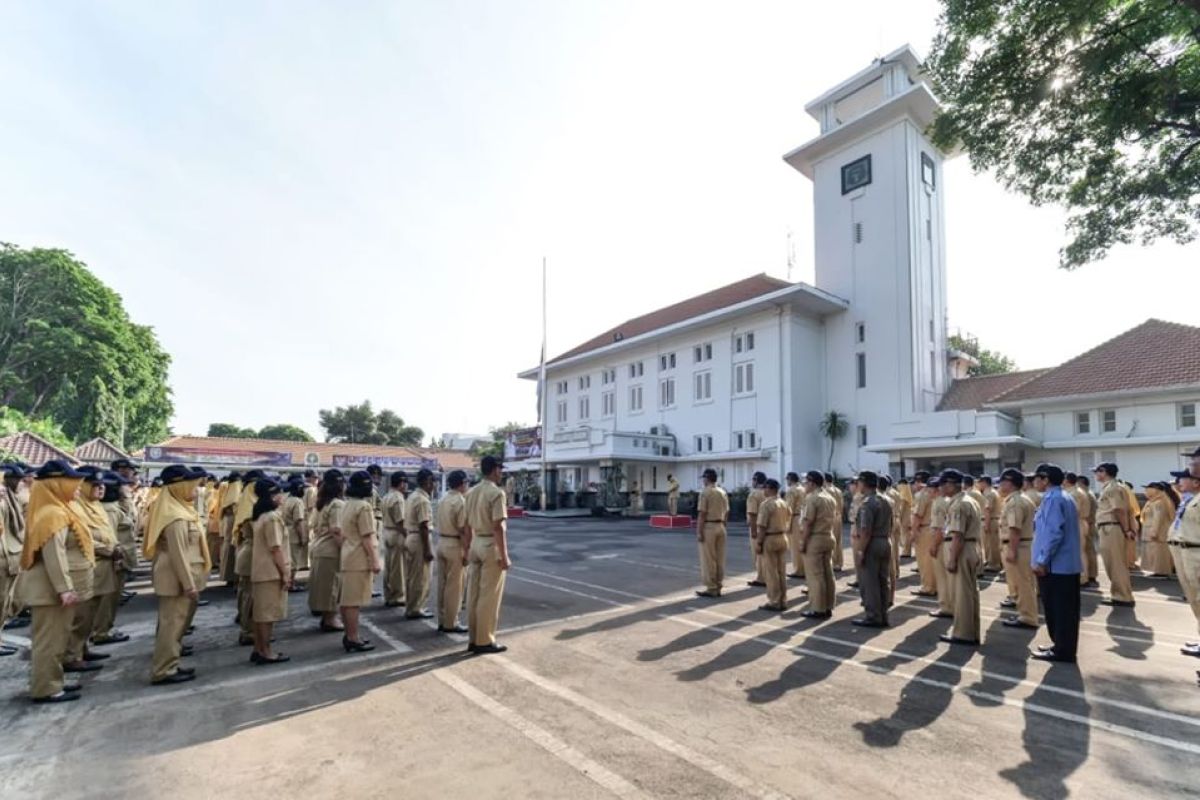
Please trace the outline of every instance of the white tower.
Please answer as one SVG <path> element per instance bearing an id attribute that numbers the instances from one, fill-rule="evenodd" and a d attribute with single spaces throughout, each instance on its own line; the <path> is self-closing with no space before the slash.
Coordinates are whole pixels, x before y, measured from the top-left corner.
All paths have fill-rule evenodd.
<path id="1" fill-rule="evenodd" d="M 812 101 L 804 108 L 820 123 L 820 135 L 784 156 L 788 163 L 813 181 L 816 286 L 851 302 L 848 312 L 829 318 L 825 331 L 827 408 L 848 415 L 850 432 L 837 446 L 835 469 L 886 467 L 886 459 L 862 448 L 893 439 L 893 427 L 933 410 L 947 387 L 945 263 L 942 169 L 944 156 L 924 134 L 941 108 L 921 71 L 919 57 L 907 44 Z"/>

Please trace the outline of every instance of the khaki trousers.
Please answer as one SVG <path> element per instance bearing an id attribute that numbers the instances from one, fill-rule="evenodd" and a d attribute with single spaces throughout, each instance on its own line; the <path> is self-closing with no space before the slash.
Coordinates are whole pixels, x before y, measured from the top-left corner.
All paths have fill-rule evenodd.
<path id="1" fill-rule="evenodd" d="M 786 534 L 779 533 L 765 536 L 763 540 L 761 559 L 764 578 L 767 585 L 766 590 L 768 604 L 779 607 L 786 607 L 786 568 L 789 545 Z"/>
<path id="2" fill-rule="evenodd" d="M 890 550 L 890 557 L 889 572 L 891 580 L 891 584 L 893 587 L 899 582 L 900 554 L 901 549 L 900 542 L 902 537 L 902 533 L 893 528 L 892 533 L 889 538 Z M 893 599 L 889 596 L 889 605 Z"/>
<path id="3" fill-rule="evenodd" d="M 2 560 L 0 560 L 0 635 L 2 635 L 3 625 L 7 623 L 17 611 L 17 603 L 15 597 L 15 592 L 18 576 L 9 574 Z"/>
<path id="4" fill-rule="evenodd" d="M 116 591 L 102 595 L 96 597 L 96 607 L 92 631 L 94 636 L 102 638 L 112 633 L 115 624 L 115 620 L 119 606 L 120 592 Z"/>
<path id="5" fill-rule="evenodd" d="M 158 618 L 152 662 L 151 680 L 158 680 L 175 673 L 178 669 L 183 637 L 192 603 L 186 595 L 158 596 Z M 242 613 L 249 617 L 249 611 Z M 252 594 L 252 590 L 247 591 Z"/>
<path id="6" fill-rule="evenodd" d="M 984 552 L 984 564 L 988 569 L 999 570 L 1003 568 L 1002 558 L 1001 541 L 998 529 L 993 525 L 989 525 L 984 532 L 984 540 L 983 544 Z"/>
<path id="7" fill-rule="evenodd" d="M 406 616 L 416 616 L 424 609 L 429 595 L 432 562 L 425 560 L 421 534 L 417 533 L 409 533 L 404 542 L 404 554 L 405 574 L 404 579 L 406 612 Z"/>
<path id="8" fill-rule="evenodd" d="M 396 605 L 405 603 L 406 599 L 405 576 L 406 569 L 405 558 L 405 538 L 398 529 L 384 528 L 382 540 L 385 549 L 384 554 L 384 567 L 383 590 L 385 604 Z"/>
<path id="9" fill-rule="evenodd" d="M 216 531 L 205 534 L 210 555 L 213 561 L 213 566 L 219 573 L 220 569 L 221 549 L 221 537 L 219 531 Z"/>
<path id="10" fill-rule="evenodd" d="M 929 527 L 923 527 L 918 530 L 915 541 L 916 553 L 921 582 L 920 591 L 924 593 L 934 593 L 938 590 L 937 577 L 934 565 L 934 559 L 928 554 L 933 542 L 933 533 Z"/>
<path id="11" fill-rule="evenodd" d="M 902 550 L 901 555 L 905 557 L 911 557 L 913 553 L 913 548 L 916 538 L 916 533 L 912 526 L 903 527 L 901 541 Z"/>
<path id="12" fill-rule="evenodd" d="M 1100 553 L 1111 584 L 1109 589 L 1113 600 L 1134 602 L 1127 560 L 1126 538 L 1117 524 L 1104 524 L 1099 526 L 1100 538 Z"/>
<path id="13" fill-rule="evenodd" d="M 438 623 L 442 628 L 453 628 L 457 626 L 459 612 L 463 602 L 464 576 L 463 558 L 464 552 L 460 538 L 439 536 L 436 555 L 438 574 L 437 607 Z"/>
<path id="14" fill-rule="evenodd" d="M 493 537 L 475 535 L 472 540 L 469 557 L 467 617 L 470 642 L 478 646 L 494 645 L 506 575 L 506 571 L 501 569 L 498 550 Z"/>
<path id="15" fill-rule="evenodd" d="M 749 537 L 749 543 L 752 561 L 755 574 L 753 581 L 765 583 L 762 560 L 761 556 L 757 551 L 757 542 L 755 538 Z"/>
<path id="16" fill-rule="evenodd" d="M 835 600 L 835 584 L 832 563 L 832 554 L 835 549 L 833 537 L 826 534 L 811 534 L 808 540 L 804 555 L 806 578 L 809 590 L 808 597 L 810 610 L 823 613 L 832 610 Z"/>
<path id="17" fill-rule="evenodd" d="M 678 508 L 678 497 L 676 496 L 669 495 L 667 499 L 668 514 L 676 517 Z"/>
<path id="18" fill-rule="evenodd" d="M 300 570 L 308 568 L 306 548 L 303 542 L 296 540 L 289 540 L 289 544 L 291 568 L 291 577 L 294 579 L 296 575 Z"/>
<path id="19" fill-rule="evenodd" d="M 791 526 L 789 533 L 789 539 L 791 547 L 792 561 L 792 574 L 802 577 L 805 576 L 804 556 L 800 549 L 802 538 L 801 534 L 800 519 L 798 515 L 793 515 Z"/>
<path id="20" fill-rule="evenodd" d="M 313 564 L 308 583 L 308 604 L 311 612 L 325 614 L 335 613 L 338 609 L 340 559 L 337 555 L 332 557 L 318 557 L 313 559 Z"/>
<path id="21" fill-rule="evenodd" d="M 1200 548 L 1184 548 L 1174 545 L 1171 550 L 1177 576 L 1185 597 L 1197 621 L 1197 627 L 1200 631 Z"/>
<path id="22" fill-rule="evenodd" d="M 1031 541 L 1023 541 L 1018 544 L 1016 562 L 1005 562 L 1007 584 L 1016 591 L 1017 612 L 1019 621 L 1035 626 L 1039 624 L 1037 584 L 1031 565 Z"/>
<path id="23" fill-rule="evenodd" d="M 978 642 L 981 637 L 980 604 L 978 581 L 980 559 L 977 543 L 968 540 L 964 546 L 958 562 L 956 571 L 951 577 L 953 584 L 953 607 L 954 619 L 952 633 L 954 637 Z M 945 543 L 945 553 L 949 554 L 949 543 Z"/>
<path id="24" fill-rule="evenodd" d="M 955 584 L 945 566 L 945 559 L 949 550 L 950 542 L 943 541 L 936 558 L 932 559 L 931 570 L 935 576 L 936 587 L 939 609 L 942 613 L 953 614 L 955 606 L 954 598 Z M 931 534 L 931 538 L 937 535 Z"/>
<path id="25" fill-rule="evenodd" d="M 1095 533 L 1092 529 L 1090 523 L 1085 521 L 1080 521 L 1081 552 L 1083 567 L 1080 578 L 1082 584 L 1097 579 L 1099 573 L 1098 558 Z"/>
<path id="26" fill-rule="evenodd" d="M 64 682 L 63 664 L 71 630 L 74 608 L 60 605 L 32 607 L 30 693 L 33 698 L 45 697 L 56 694 L 63 689 Z"/>
<path id="27" fill-rule="evenodd" d="M 832 568 L 839 571 L 843 570 L 845 562 L 844 550 L 842 537 L 843 529 L 840 519 L 835 522 L 833 537 L 833 545 L 831 551 L 831 558 Z M 896 557 L 898 558 L 898 552 Z"/>
<path id="28" fill-rule="evenodd" d="M 1138 560 L 1138 544 L 1137 540 L 1125 539 L 1125 546 L 1127 568 L 1131 571 L 1137 568 Z"/>
<path id="29" fill-rule="evenodd" d="M 707 592 L 718 594 L 721 592 L 725 575 L 726 546 L 727 533 L 725 525 L 721 523 L 706 523 L 702 532 L 702 540 L 698 542 L 701 571 L 701 578 Z"/>
<path id="30" fill-rule="evenodd" d="M 76 662 L 81 661 L 86 650 L 86 646 L 92 632 L 97 606 L 97 598 L 94 596 L 88 600 L 77 603 L 73 608 L 72 621 L 64 663 Z"/>
<path id="31" fill-rule="evenodd" d="M 240 625 L 239 639 L 247 639 L 253 637 L 253 584 L 250 576 L 239 576 L 237 584 L 237 602 Z M 183 623 L 186 628 L 186 616 Z M 161 617 L 161 601 L 160 603 L 160 619 Z"/>

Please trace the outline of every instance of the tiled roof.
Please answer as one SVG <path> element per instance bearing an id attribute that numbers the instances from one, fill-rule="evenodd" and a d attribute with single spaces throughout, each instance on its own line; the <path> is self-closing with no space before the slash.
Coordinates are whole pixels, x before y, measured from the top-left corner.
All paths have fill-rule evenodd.
<path id="1" fill-rule="evenodd" d="M 960 410 L 974 410 L 983 408 L 988 401 L 1046 373 L 1047 369 L 1041 369 L 981 376 L 955 380 L 938 405 L 937 411 Z"/>
<path id="2" fill-rule="evenodd" d="M 1187 385 L 1200 385 L 1200 359 L 1195 354 L 1200 351 L 1200 328 L 1153 319 L 1146 322 L 1041 375 L 991 399 L 991 403 L 1001 403 Z"/>
<path id="3" fill-rule="evenodd" d="M 97 437 L 77 446 L 74 451 L 75 457 L 83 462 L 107 468 L 112 461 L 121 458 L 129 458 L 130 455 L 102 437 Z"/>
<path id="4" fill-rule="evenodd" d="M 50 460 L 62 460 L 75 466 L 80 463 L 76 458 L 37 435 L 29 432 L 22 432 L 0 438 L 0 451 L 11 453 L 20 460 L 32 466 L 38 467 Z"/>
<path id="5" fill-rule="evenodd" d="M 760 297 L 794 285 L 782 280 L 759 274 L 629 320 L 583 343 L 551 360 L 550 364 L 600 348 L 619 341 L 666 327 L 699 316 Z"/>
<path id="6" fill-rule="evenodd" d="M 274 452 L 291 454 L 291 466 L 305 467 L 305 454 L 312 453 L 318 454 L 320 467 L 325 468 L 332 466 L 333 456 L 338 455 L 386 458 L 427 458 L 436 460 L 443 470 L 463 469 L 470 470 L 476 468 L 476 461 L 467 453 L 460 451 L 440 450 L 360 444 L 286 441 L 279 440 L 185 436 L 175 436 L 156 445 L 162 447 L 231 452 Z M 135 454 L 140 458 L 144 458 L 145 450 Z"/>

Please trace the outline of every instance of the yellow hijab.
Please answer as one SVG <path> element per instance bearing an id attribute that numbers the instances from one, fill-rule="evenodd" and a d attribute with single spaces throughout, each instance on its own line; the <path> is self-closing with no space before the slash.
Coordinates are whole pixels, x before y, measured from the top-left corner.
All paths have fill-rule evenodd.
<path id="1" fill-rule="evenodd" d="M 911 505 L 913 501 L 913 494 L 910 485 L 906 483 L 902 483 L 897 486 L 898 495 L 908 504 Z"/>
<path id="2" fill-rule="evenodd" d="M 257 500 L 257 495 L 253 483 L 244 485 L 240 493 L 234 516 L 233 529 L 233 540 L 235 544 L 241 543 L 241 529 L 243 523 L 252 520 L 254 506 Z"/>
<path id="3" fill-rule="evenodd" d="M 238 503 L 242 492 L 242 482 L 238 480 L 223 483 L 221 486 L 221 491 L 219 503 L 219 513 L 223 513 L 225 509 Z"/>
<path id="4" fill-rule="evenodd" d="M 99 501 L 84 495 L 90 493 L 92 484 L 86 483 L 80 488 L 80 495 L 73 501 L 72 505 L 88 528 L 94 539 L 98 539 L 104 544 L 111 547 L 117 543 L 115 533 L 112 529 L 107 513 Z"/>
<path id="5" fill-rule="evenodd" d="M 88 526 L 71 504 L 82 479 L 61 477 L 36 480 L 31 490 L 27 514 L 28 521 L 21 559 L 21 567 L 27 570 L 33 567 L 36 554 L 59 532 L 67 527 L 74 534 L 81 550 L 86 558 L 94 564 L 95 559 L 93 542 Z"/>
<path id="6" fill-rule="evenodd" d="M 199 479 L 175 482 L 164 487 L 165 491 L 160 491 L 150 509 L 143 544 L 143 553 L 148 560 L 153 559 L 156 553 L 157 541 L 167 526 L 174 522 L 181 521 L 199 523 L 199 517 L 194 504 L 185 499 L 198 483 Z M 199 537 L 206 573 L 211 570 L 211 556 L 208 549 L 206 536 Z"/>

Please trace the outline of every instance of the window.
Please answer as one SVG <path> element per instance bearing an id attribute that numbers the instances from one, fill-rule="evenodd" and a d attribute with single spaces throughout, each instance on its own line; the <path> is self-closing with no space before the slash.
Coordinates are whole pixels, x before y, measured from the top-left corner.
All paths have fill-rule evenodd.
<path id="1" fill-rule="evenodd" d="M 629 364 L 629 373 L 631 378 L 636 378 L 644 376 L 644 363 L 639 361 Z"/>
<path id="2" fill-rule="evenodd" d="M 740 450 L 745 448 L 745 440 L 744 433 L 739 431 L 734 433 L 734 449 Z"/>
<path id="3" fill-rule="evenodd" d="M 710 435 L 696 435 L 694 438 L 694 442 L 695 452 L 712 452 L 713 448 L 713 437 Z"/>
<path id="4" fill-rule="evenodd" d="M 710 401 L 712 398 L 712 379 L 711 371 L 698 372 L 694 376 L 694 401 L 699 402 Z"/>
<path id="5" fill-rule="evenodd" d="M 1077 412 L 1075 416 L 1075 427 L 1077 435 L 1083 435 L 1090 434 L 1091 430 L 1091 425 L 1090 412 Z"/>
<path id="6" fill-rule="evenodd" d="M 676 353 L 670 353 L 668 354 L 663 354 L 659 356 L 659 368 L 661 372 L 676 368 Z"/>
<path id="7" fill-rule="evenodd" d="M 606 369 L 602 371 L 602 385 L 606 385 L 615 384 L 616 380 L 616 369 Z"/>
<path id="8" fill-rule="evenodd" d="M 713 452 L 713 437 L 710 435 L 705 435 L 705 448 L 707 452 Z"/>
<path id="9" fill-rule="evenodd" d="M 871 167 L 871 155 L 866 155 L 841 167 L 841 193 L 844 195 L 861 187 L 868 185 L 872 182 Z"/>
<path id="10" fill-rule="evenodd" d="M 746 362 L 735 365 L 734 372 L 734 390 L 735 394 L 751 394 L 754 390 L 754 362 Z"/>
<path id="11" fill-rule="evenodd" d="M 735 353 L 740 353 L 753 350 L 755 345 L 755 337 L 754 333 L 745 333 L 747 334 L 735 336 L 734 347 Z"/>
<path id="12" fill-rule="evenodd" d="M 1197 403 L 1193 402 L 1181 403 L 1178 408 L 1178 426 L 1181 428 L 1193 428 L 1197 426 Z"/>
<path id="13" fill-rule="evenodd" d="M 858 353 L 856 356 L 856 386 L 861 389 L 866 387 L 866 353 Z"/>
<path id="14" fill-rule="evenodd" d="M 643 391 L 642 386 L 635 386 L 630 388 L 630 412 L 638 412 L 642 411 L 643 405 Z"/>
<path id="15" fill-rule="evenodd" d="M 1098 463 L 1094 451 L 1080 451 L 1078 455 L 1078 473 L 1083 474 L 1090 473 Z"/>
<path id="16" fill-rule="evenodd" d="M 921 153 L 921 178 L 923 183 L 931 189 L 936 188 L 936 174 L 934 162 L 930 156 L 925 153 Z"/>
<path id="17" fill-rule="evenodd" d="M 1116 433 L 1117 425 L 1116 411 L 1112 409 L 1106 409 L 1100 411 L 1101 423 L 1101 431 L 1104 433 Z"/>
<path id="18" fill-rule="evenodd" d="M 1101 463 L 1108 462 L 1116 463 L 1117 459 L 1117 454 L 1115 450 L 1110 450 L 1108 451 L 1100 451 L 1099 458 Z"/>
<path id="19" fill-rule="evenodd" d="M 852 239 L 854 244 L 861 244 L 863 241 L 863 222 L 854 222 L 852 225 Z"/>
<path id="20" fill-rule="evenodd" d="M 712 358 L 713 352 L 711 343 L 694 346 L 694 363 L 700 363 L 706 361 L 710 361 Z"/>
<path id="21" fill-rule="evenodd" d="M 865 343 L 865 323 L 860 322 L 856 324 L 855 337 L 856 343 L 861 344 Z"/>
<path id="22" fill-rule="evenodd" d="M 590 375 L 589 375 L 579 377 L 578 381 L 578 385 L 580 390 L 585 390 L 590 389 Z"/>
<path id="23" fill-rule="evenodd" d="M 868 443 L 868 436 L 867 427 L 861 425 L 857 427 L 857 437 L 858 447 L 865 447 Z"/>
<path id="24" fill-rule="evenodd" d="M 695 452 L 703 452 L 703 437 L 700 435 L 696 435 L 694 438 L 694 446 Z"/>
<path id="25" fill-rule="evenodd" d="M 569 389 L 569 385 L 568 381 L 560 381 L 556 383 L 556 393 L 560 395 L 567 393 Z"/>
<path id="26" fill-rule="evenodd" d="M 586 420 L 590 418 L 590 398 L 586 396 L 579 398 L 579 420 Z"/>
<path id="27" fill-rule="evenodd" d="M 660 381 L 660 408 L 669 408 L 675 406 L 675 381 L 672 377 Z"/>
<path id="28" fill-rule="evenodd" d="M 560 401 L 557 403 L 556 416 L 556 421 L 560 424 L 566 423 L 568 419 L 567 401 Z"/>
<path id="29" fill-rule="evenodd" d="M 755 431 L 736 431 L 733 436 L 734 449 L 739 450 L 749 449 L 752 450 L 758 448 L 758 443 L 757 436 Z"/>
<path id="30" fill-rule="evenodd" d="M 609 391 L 604 393 L 601 395 L 602 401 L 602 417 L 610 417 L 615 415 L 615 392 Z"/>
<path id="31" fill-rule="evenodd" d="M 755 431 L 746 431 L 747 447 L 751 449 L 756 449 L 758 445 L 757 435 Z"/>

